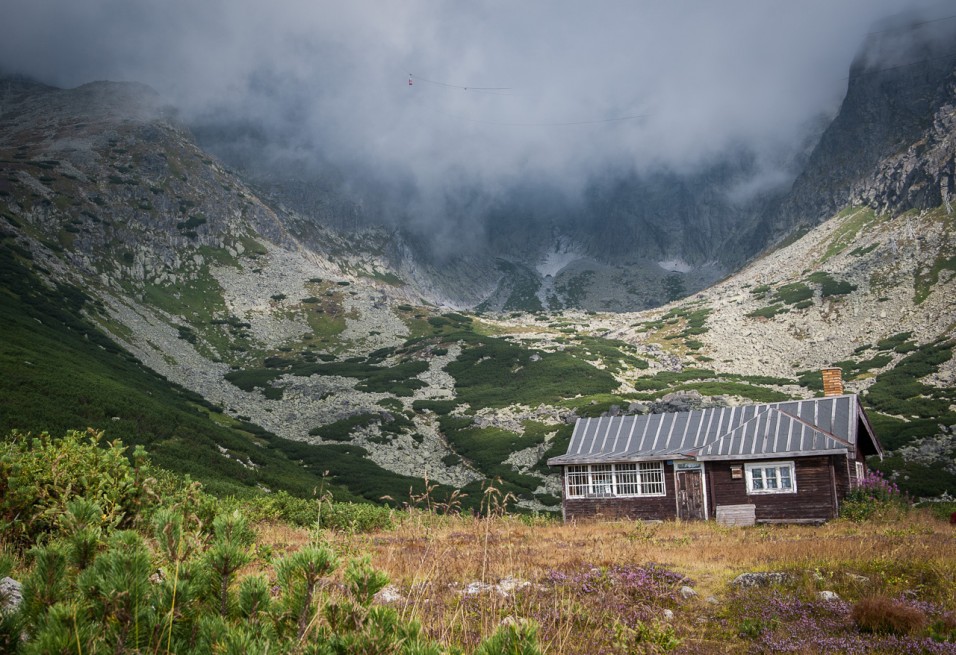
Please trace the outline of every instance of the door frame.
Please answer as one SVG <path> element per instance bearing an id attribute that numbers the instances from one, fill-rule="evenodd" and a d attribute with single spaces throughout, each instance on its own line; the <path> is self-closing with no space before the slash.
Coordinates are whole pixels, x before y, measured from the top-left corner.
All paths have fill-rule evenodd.
<path id="1" fill-rule="evenodd" d="M 703 510 L 703 520 L 709 520 L 709 502 L 707 490 L 707 486 L 706 471 L 704 462 L 696 462 L 674 461 L 674 479 L 676 516 L 682 520 L 679 495 L 680 491 L 679 476 L 680 473 L 699 473 L 700 479 Z"/>

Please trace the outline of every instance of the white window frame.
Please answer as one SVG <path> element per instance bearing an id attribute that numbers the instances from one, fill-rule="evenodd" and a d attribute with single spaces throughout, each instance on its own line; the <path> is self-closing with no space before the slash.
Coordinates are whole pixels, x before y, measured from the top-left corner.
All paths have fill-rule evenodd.
<path id="1" fill-rule="evenodd" d="M 797 493 L 797 486 L 795 466 L 794 461 L 769 461 L 765 462 L 745 463 L 745 475 L 748 495 L 779 494 L 792 494 Z M 755 471 L 760 471 L 760 476 L 756 478 L 759 483 L 755 485 Z M 780 473 L 787 470 L 788 475 Z M 772 475 L 768 475 L 767 471 L 772 471 Z M 789 480 L 789 487 L 784 485 Z"/>
<path id="2" fill-rule="evenodd" d="M 565 493 L 567 498 L 615 498 L 638 497 L 666 497 L 666 488 L 663 461 L 648 462 L 578 465 L 567 465 L 565 472 Z"/>
<path id="3" fill-rule="evenodd" d="M 859 486 L 861 482 L 864 478 L 866 474 L 866 471 L 864 463 L 860 461 L 855 461 L 855 480 L 854 487 Z"/>

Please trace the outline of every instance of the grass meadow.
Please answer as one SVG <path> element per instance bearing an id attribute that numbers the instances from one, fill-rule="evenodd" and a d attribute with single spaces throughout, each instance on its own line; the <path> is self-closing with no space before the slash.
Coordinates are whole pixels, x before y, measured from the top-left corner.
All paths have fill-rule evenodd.
<path id="1" fill-rule="evenodd" d="M 331 533 L 327 536 L 337 553 L 371 556 L 372 565 L 386 573 L 391 583 L 391 604 L 404 618 L 419 620 L 430 637 L 448 647 L 470 650 L 503 623 L 533 621 L 538 625 L 539 645 L 543 653 L 750 653 L 775 652 L 920 653 L 956 653 L 956 527 L 926 511 L 894 512 L 866 522 L 839 520 L 823 526 L 772 525 L 743 528 L 722 527 L 714 523 L 663 522 L 658 524 L 624 521 L 571 524 L 513 516 L 485 518 L 437 515 L 414 510 L 397 513 L 393 529 L 361 534 Z M 313 534 L 284 524 L 264 523 L 258 526 L 259 547 L 276 555 L 305 546 Z M 917 616 L 901 627 L 874 630 L 853 614 L 858 605 L 875 600 L 902 611 L 910 608 Z M 756 570 L 786 573 L 778 585 L 739 589 L 731 583 L 738 575 Z M 821 591 L 834 591 L 839 599 L 820 600 Z M 690 586 L 697 594 L 684 599 L 680 589 Z"/>
<path id="2" fill-rule="evenodd" d="M 0 654 L 29 655 L 52 653 L 222 654 L 381 655 L 496 655 L 678 653 L 956 653 L 956 525 L 950 522 L 953 503 L 915 508 L 879 475 L 843 504 L 845 517 L 821 526 L 794 525 L 722 526 L 712 522 L 597 521 L 565 524 L 554 518 L 508 512 L 513 495 L 491 485 L 469 500 L 459 491 L 442 500 L 436 484 L 412 493 L 401 509 L 336 501 L 326 488 L 307 500 L 280 491 L 258 496 L 212 496 L 197 483 L 151 464 L 144 449 L 103 442 L 103 433 L 71 431 L 61 438 L 14 433 L 0 442 L 0 577 L 22 581 L 22 603 L 9 610 L 9 582 L 0 581 Z M 738 583 L 748 573 L 751 584 Z"/>

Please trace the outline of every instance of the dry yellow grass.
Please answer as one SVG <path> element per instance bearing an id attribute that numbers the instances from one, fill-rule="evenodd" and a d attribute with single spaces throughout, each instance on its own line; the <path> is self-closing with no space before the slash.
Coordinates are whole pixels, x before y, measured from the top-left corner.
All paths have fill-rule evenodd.
<path id="1" fill-rule="evenodd" d="M 405 617 L 420 620 L 431 635 L 444 643 L 467 648 L 492 632 L 504 617 L 533 616 L 543 602 L 551 604 L 546 613 L 566 617 L 541 634 L 546 653 L 579 653 L 587 633 L 612 620 L 611 614 L 583 623 L 574 615 L 585 611 L 578 598 L 569 595 L 519 604 L 512 595 L 487 592 L 471 598 L 462 592 L 466 585 L 476 582 L 494 584 L 506 578 L 540 584 L 553 571 L 588 571 L 595 568 L 656 564 L 687 577 L 700 596 L 680 608 L 685 646 L 696 645 L 690 652 L 738 652 L 742 645 L 734 634 L 713 633 L 713 606 L 701 600 L 711 595 L 721 600 L 730 594 L 730 581 L 742 572 L 780 569 L 794 573 L 810 594 L 821 588 L 833 588 L 844 597 L 874 593 L 896 594 L 915 591 L 952 611 L 956 606 L 956 533 L 950 525 L 917 511 L 889 520 L 859 524 L 840 520 L 821 526 L 784 525 L 726 528 L 712 523 L 668 522 L 657 524 L 624 521 L 571 524 L 526 521 L 516 517 L 493 518 L 445 517 L 416 512 L 397 514 L 400 521 L 394 530 L 355 535 L 326 533 L 326 537 L 343 557 L 369 554 L 375 567 L 385 571 L 402 596 L 399 607 Z M 260 539 L 278 555 L 307 543 L 309 532 L 273 525 L 260 527 Z M 864 575 L 872 581 L 865 588 L 845 574 Z"/>

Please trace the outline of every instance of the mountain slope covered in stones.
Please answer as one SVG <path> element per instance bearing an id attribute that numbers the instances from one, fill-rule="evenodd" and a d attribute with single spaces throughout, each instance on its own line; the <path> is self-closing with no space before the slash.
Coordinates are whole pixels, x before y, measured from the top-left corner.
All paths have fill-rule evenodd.
<path id="1" fill-rule="evenodd" d="M 737 274 L 680 302 L 647 312 L 606 314 L 574 310 L 529 313 L 540 293 L 540 271 L 504 258 L 484 264 L 508 274 L 483 314 L 449 311 L 450 300 L 401 236 L 375 227 L 338 232 L 249 183 L 199 147 L 153 92 L 135 85 L 97 83 L 63 91 L 12 77 L 0 82 L 0 231 L 7 321 L 3 325 L 2 427 L 37 430 L 92 426 L 162 453 L 162 464 L 219 481 L 224 491 L 331 488 L 341 496 L 400 503 L 434 483 L 438 495 L 462 489 L 473 506 L 491 479 L 528 509 L 555 508 L 560 483 L 542 462 L 565 449 L 574 417 L 805 397 L 819 392 L 818 368 L 835 363 L 843 367 L 850 390 L 860 392 L 891 455 L 886 464 L 914 494 L 930 495 L 953 489 L 954 362 L 953 135 L 955 85 L 952 74 L 941 83 L 927 128 L 859 173 L 866 195 L 849 194 L 830 216 Z M 560 294 L 594 298 L 596 274 L 581 263 L 575 240 L 560 239 L 548 265 Z M 807 177 L 825 169 L 836 122 L 813 155 Z M 924 178 L 906 171 L 937 170 L 935 193 L 907 192 Z M 874 129 L 884 114 L 875 110 L 870 120 Z M 883 200 L 910 197 L 905 206 Z"/>

